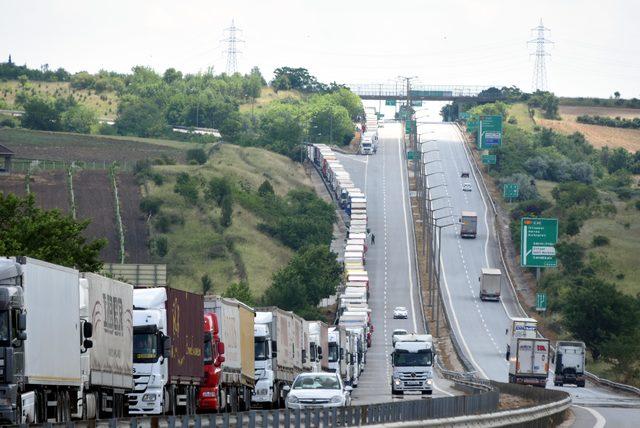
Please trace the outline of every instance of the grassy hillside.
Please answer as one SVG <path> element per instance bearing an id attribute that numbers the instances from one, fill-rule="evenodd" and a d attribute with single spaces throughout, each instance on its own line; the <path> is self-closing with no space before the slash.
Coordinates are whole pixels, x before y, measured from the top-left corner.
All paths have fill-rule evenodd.
<path id="1" fill-rule="evenodd" d="M 640 110 L 636 109 L 607 107 L 590 107 L 568 106 L 560 106 L 560 115 L 563 120 L 550 120 L 541 118 L 537 115 L 536 120 L 539 125 L 551 128 L 561 133 L 570 134 L 577 132 L 584 134 L 588 141 L 595 147 L 602 147 L 607 146 L 611 148 L 619 147 L 623 147 L 629 151 L 634 152 L 640 149 L 640 130 L 636 129 L 626 129 L 587 124 L 577 122 L 576 118 L 581 115 L 597 115 L 602 116 L 627 118 L 640 117 Z"/>
<path id="2" fill-rule="evenodd" d="M 532 131 L 535 125 L 535 124 L 529 115 L 528 108 L 525 103 L 517 103 L 509 106 L 509 116 L 515 117 L 517 121 L 517 125 L 525 130 Z"/>
<path id="3" fill-rule="evenodd" d="M 89 90 L 71 88 L 70 82 L 27 82 L 24 89 L 31 94 L 54 97 L 65 97 L 72 95 L 82 104 L 94 110 L 99 118 L 115 119 L 117 111 L 117 107 L 118 99 L 116 93 L 107 91 L 99 93 Z M 16 108 L 15 103 L 16 96 L 22 89 L 18 81 L 8 81 L 4 82 L 0 81 L 0 100 L 4 100 L 10 108 Z"/>
<path id="4" fill-rule="evenodd" d="M 168 263 L 169 269 L 169 280 L 174 287 L 201 292 L 203 275 L 208 275 L 213 284 L 213 292 L 223 292 L 229 284 L 244 280 L 248 282 L 254 294 L 259 296 L 270 283 L 272 274 L 287 263 L 293 254 L 292 250 L 258 230 L 259 219 L 254 214 L 235 203 L 233 207 L 232 225 L 225 229 L 219 225 L 220 209 L 213 204 L 204 201 L 204 193 L 200 189 L 198 202 L 195 206 L 173 191 L 179 173 L 185 172 L 201 183 L 207 183 L 214 177 L 225 177 L 242 188 L 256 190 L 265 179 L 269 180 L 277 195 L 284 195 L 292 189 L 311 186 L 311 182 L 301 166 L 280 155 L 262 149 L 241 147 L 230 145 L 219 145 L 205 165 L 186 165 L 154 166 L 153 170 L 166 178 L 160 186 L 149 182 L 147 196 L 162 198 L 162 215 L 177 219 L 165 234 L 156 230 L 152 239 L 166 237 L 168 244 L 168 253 L 163 257 L 156 256 L 156 261 Z"/>
<path id="5" fill-rule="evenodd" d="M 187 204 L 184 198 L 174 192 L 176 177 L 183 171 L 206 184 L 212 177 L 226 177 L 242 188 L 255 190 L 267 179 L 281 197 L 292 189 L 311 188 L 311 182 L 301 165 L 285 157 L 263 149 L 225 145 L 215 146 L 164 140 L 129 137 L 109 137 L 0 128 L 0 143 L 14 150 L 19 157 L 56 160 L 106 161 L 107 165 L 113 161 L 155 160 L 169 157 L 176 164 L 152 166 L 153 172 L 160 176 L 158 184 L 149 178 L 143 185 L 130 173 L 120 173 L 118 177 L 121 208 L 125 225 L 125 243 L 128 262 L 148 262 L 149 228 L 146 215 L 140 210 L 140 198 L 148 195 L 162 199 L 162 212 L 176 221 L 165 234 L 151 229 L 151 238 L 165 236 L 168 242 L 168 253 L 163 257 L 153 255 L 153 262 L 168 263 L 169 280 L 172 286 L 202 292 L 201 276 L 209 275 L 215 292 L 222 292 L 231 283 L 246 279 L 257 296 L 270 284 L 272 274 L 287 263 L 294 251 L 257 229 L 260 219 L 236 202 L 233 207 L 232 225 L 226 229 L 219 227 L 220 209 L 204 200 L 204 189 L 200 190 L 200 200 L 197 206 Z M 79 169 L 75 174 L 74 185 L 80 218 L 91 217 L 94 223 L 86 235 L 91 238 L 106 236 L 111 241 L 104 255 L 114 259 L 116 251 L 113 200 L 111 188 L 105 184 L 103 190 L 92 187 L 94 177 L 107 177 L 104 170 L 93 171 Z M 37 168 L 32 173 L 31 191 L 37 192 L 39 205 L 70 212 L 66 170 L 42 171 Z M 25 174 L 16 174 L 0 179 L 0 190 L 25 195 Z M 187 165 L 186 150 L 200 146 L 210 155 L 205 165 Z"/>
<path id="6" fill-rule="evenodd" d="M 57 160 L 94 161 L 127 161 L 132 162 L 145 159 L 152 160 L 166 155 L 178 162 L 185 162 L 185 154 L 188 149 L 201 146 L 193 143 L 156 139 L 114 136 L 104 136 L 58 132 L 36 131 L 24 129 L 0 128 L 0 143 L 14 151 L 18 158 Z"/>
<path id="7" fill-rule="evenodd" d="M 240 106 L 240 112 L 251 112 L 253 107 L 254 111 L 262 109 L 266 105 L 273 101 L 278 100 L 282 100 L 290 98 L 297 99 L 301 99 L 301 95 L 298 91 L 290 90 L 284 90 L 276 92 L 272 88 L 267 86 L 268 87 L 262 87 L 260 97 L 256 99 L 252 106 L 251 102 Z"/>

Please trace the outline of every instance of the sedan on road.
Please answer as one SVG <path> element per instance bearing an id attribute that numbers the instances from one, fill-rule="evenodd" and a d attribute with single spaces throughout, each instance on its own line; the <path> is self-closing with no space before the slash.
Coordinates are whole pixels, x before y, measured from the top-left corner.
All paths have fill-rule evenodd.
<path id="1" fill-rule="evenodd" d="M 302 373 L 297 376 L 291 387 L 285 385 L 284 390 L 289 392 L 286 399 L 286 407 L 290 409 L 305 409 L 338 407 L 349 406 L 351 403 L 351 395 L 352 387 L 344 385 L 340 376 L 336 373 L 311 372 L 309 373 Z"/>
<path id="2" fill-rule="evenodd" d="M 463 191 L 472 191 L 472 187 L 471 183 L 470 183 L 466 182 L 468 183 L 463 183 L 462 188 Z"/>
<path id="3" fill-rule="evenodd" d="M 393 318 L 396 319 L 407 319 L 408 317 L 408 311 L 406 307 L 403 307 L 399 306 L 394 309 Z"/>

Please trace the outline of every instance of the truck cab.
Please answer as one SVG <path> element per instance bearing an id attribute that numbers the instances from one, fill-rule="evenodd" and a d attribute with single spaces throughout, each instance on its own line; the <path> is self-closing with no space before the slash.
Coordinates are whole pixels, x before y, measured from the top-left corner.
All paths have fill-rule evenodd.
<path id="1" fill-rule="evenodd" d="M 277 349 L 277 345 L 270 328 L 273 323 L 273 314 L 270 312 L 256 312 L 254 328 L 255 364 L 256 381 L 254 393 L 251 400 L 255 403 L 271 403 L 277 401 L 278 393 L 274 387 L 275 381 L 275 377 L 274 368 Z"/>
<path id="2" fill-rule="evenodd" d="M 407 391 L 418 391 L 424 394 L 432 395 L 433 381 L 433 344 L 431 335 L 417 334 L 399 335 L 394 346 L 394 350 L 391 356 L 391 362 L 393 371 L 391 382 L 392 395 L 400 395 Z"/>
<path id="3" fill-rule="evenodd" d="M 585 377 L 585 352 L 586 348 L 584 342 L 574 341 L 558 341 L 556 345 L 555 362 L 555 367 L 554 386 L 562 386 L 566 383 L 570 384 L 574 384 L 578 387 L 585 387 L 586 378 Z"/>
<path id="4" fill-rule="evenodd" d="M 221 341 L 218 320 L 216 314 L 212 313 L 204 313 L 204 344 L 203 348 L 204 358 L 204 379 L 203 383 L 199 389 L 198 398 L 198 409 L 201 411 L 216 411 L 220 410 L 219 392 L 222 368 L 222 364 L 225 360 L 224 351 L 224 343 Z"/>
<path id="5" fill-rule="evenodd" d="M 134 331 L 133 352 L 134 393 L 129 394 L 129 413 L 134 415 L 139 414 L 161 414 L 169 409 L 169 398 L 165 391 L 165 386 L 168 380 L 168 360 L 171 349 L 171 340 L 167 334 L 167 316 L 165 306 L 167 299 L 166 290 L 162 288 L 134 289 L 133 333 Z"/>

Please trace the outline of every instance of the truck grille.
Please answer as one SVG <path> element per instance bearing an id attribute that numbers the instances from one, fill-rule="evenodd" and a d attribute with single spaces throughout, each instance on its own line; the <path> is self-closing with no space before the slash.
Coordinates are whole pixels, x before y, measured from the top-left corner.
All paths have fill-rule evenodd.
<path id="1" fill-rule="evenodd" d="M 428 377 L 426 373 L 399 373 L 399 378 L 404 381 L 424 381 L 428 379 Z"/>

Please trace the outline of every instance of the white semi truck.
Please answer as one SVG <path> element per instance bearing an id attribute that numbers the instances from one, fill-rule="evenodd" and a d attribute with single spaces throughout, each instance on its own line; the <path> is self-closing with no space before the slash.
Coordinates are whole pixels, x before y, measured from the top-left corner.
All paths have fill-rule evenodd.
<path id="1" fill-rule="evenodd" d="M 509 383 L 514 383 L 532 385 L 545 388 L 549 369 L 549 361 L 550 343 L 548 339 L 538 337 L 537 328 L 537 320 L 530 318 L 512 318 L 507 333 L 509 339 L 509 343 L 507 347 L 506 358 L 509 363 Z"/>
<path id="2" fill-rule="evenodd" d="M 69 421 L 73 414 L 78 414 L 78 404 L 82 404 L 82 374 L 81 354 L 91 348 L 92 324 L 80 320 L 79 305 L 79 271 L 26 257 L 0 258 L 0 419 L 3 424 L 42 423 L 53 417 L 58 422 Z"/>
<path id="3" fill-rule="evenodd" d="M 303 319 L 292 312 L 285 311 L 275 307 L 259 308 L 256 313 L 254 328 L 256 385 L 252 399 L 253 404 L 280 407 L 284 406 L 285 394 L 285 386 L 290 386 L 297 375 L 303 371 L 303 364 L 306 359 L 306 353 L 304 349 L 304 335 L 305 323 Z"/>
<path id="4" fill-rule="evenodd" d="M 122 417 L 127 413 L 127 395 L 134 387 L 132 368 L 133 364 L 133 286 L 116 280 L 92 273 L 85 273 L 79 282 L 80 318 L 85 323 L 91 323 L 93 327 L 92 348 L 81 354 L 82 376 L 82 398 L 79 402 L 76 417 L 85 419 Z"/>
<path id="5" fill-rule="evenodd" d="M 134 390 L 129 396 L 129 413 L 134 415 L 170 413 L 174 415 L 178 413 L 195 414 L 197 407 L 198 390 L 204 374 L 203 331 L 204 310 L 202 295 L 169 288 L 134 289 L 133 331 L 134 335 L 133 359 Z"/>
<path id="6" fill-rule="evenodd" d="M 502 277 L 500 269 L 490 268 L 482 268 L 479 279 L 480 287 L 480 300 L 494 300 L 499 301 L 501 293 L 501 279 Z"/>
<path id="7" fill-rule="evenodd" d="M 340 326 L 334 326 L 329 328 L 328 332 L 329 348 L 328 357 L 329 371 L 332 372 L 339 373 L 346 385 L 351 385 L 351 373 L 352 373 L 349 349 L 349 334 L 345 328 Z"/>
<path id="8" fill-rule="evenodd" d="M 586 348 L 584 342 L 576 341 L 557 341 L 554 360 L 555 364 L 554 379 L 555 386 L 562 386 L 565 384 L 573 384 L 579 387 L 584 387 L 586 382 L 585 373 L 585 354 Z"/>
<path id="9" fill-rule="evenodd" d="M 328 328 L 327 324 L 321 321 L 310 321 L 306 323 L 309 335 L 309 356 L 313 371 L 326 371 L 329 369 L 328 356 L 329 351 Z"/>
<path id="10" fill-rule="evenodd" d="M 391 362 L 393 371 L 391 381 L 391 390 L 393 395 L 401 395 L 408 391 L 417 391 L 423 394 L 432 394 L 433 388 L 433 367 L 434 353 L 432 336 L 427 334 L 408 334 L 397 337 L 391 357 Z"/>

